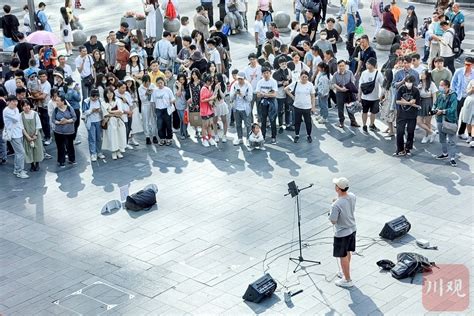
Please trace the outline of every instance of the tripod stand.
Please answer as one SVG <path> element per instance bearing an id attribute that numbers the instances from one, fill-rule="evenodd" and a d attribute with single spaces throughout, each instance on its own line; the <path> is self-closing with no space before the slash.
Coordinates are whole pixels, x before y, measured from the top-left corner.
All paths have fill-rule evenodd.
<path id="1" fill-rule="evenodd" d="M 291 181 L 293 182 L 288 183 L 288 193 L 283 196 L 291 195 L 292 198 L 296 197 L 296 201 L 298 218 L 298 224 L 299 246 L 299 257 L 290 257 L 289 260 L 298 264 L 293 271 L 293 273 L 297 273 L 296 272 L 303 262 L 308 262 L 314 265 L 320 265 L 322 262 L 311 260 L 307 260 L 303 258 L 302 249 L 301 226 L 301 212 L 299 198 L 299 193 L 302 191 L 312 187 L 314 185 L 310 183 L 310 185 L 301 189 L 297 188 L 295 181 Z"/>

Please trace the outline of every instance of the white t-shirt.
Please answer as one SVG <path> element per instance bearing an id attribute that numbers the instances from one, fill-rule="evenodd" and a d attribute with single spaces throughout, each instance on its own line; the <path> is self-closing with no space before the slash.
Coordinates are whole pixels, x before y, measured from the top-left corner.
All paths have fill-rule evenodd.
<path id="1" fill-rule="evenodd" d="M 265 80 L 263 77 L 262 79 L 258 81 L 257 86 L 255 92 L 266 93 L 268 93 L 273 90 L 274 91 L 276 92 L 278 89 L 278 85 L 276 80 L 272 78 L 268 79 L 270 80 Z"/>
<path id="2" fill-rule="evenodd" d="M 155 104 L 155 108 L 158 109 L 164 109 L 168 108 L 171 104 L 171 103 L 175 101 L 175 98 L 173 93 L 172 90 L 167 87 L 163 87 L 162 89 L 158 88 L 155 89 L 152 94 L 151 98 L 151 102 Z"/>
<path id="3" fill-rule="evenodd" d="M 420 75 L 426 68 L 426 66 L 422 64 L 421 63 L 418 67 L 414 67 L 412 64 L 412 69 L 413 69 Z"/>
<path id="4" fill-rule="evenodd" d="M 423 83 L 422 83 L 420 79 L 420 84 L 418 88 L 420 93 L 420 97 L 423 98 L 427 98 L 432 97 L 432 95 L 438 91 L 438 89 L 433 81 L 432 81 L 428 90 L 429 91 L 425 90 Z"/>
<path id="5" fill-rule="evenodd" d="M 245 12 L 247 11 L 246 6 L 247 3 L 248 5 L 248 0 L 237 0 L 237 7 L 239 12 Z"/>
<path id="6" fill-rule="evenodd" d="M 93 66 L 92 58 L 90 55 L 86 55 L 84 58 L 80 56 L 77 56 L 75 60 L 75 65 L 79 72 L 79 69 L 82 65 L 83 59 L 85 59 L 83 68 L 81 72 L 80 73 L 81 78 L 84 78 L 92 74 L 92 70 Z"/>
<path id="7" fill-rule="evenodd" d="M 127 64 L 126 67 L 126 73 L 131 76 L 136 75 L 140 73 L 143 73 L 145 68 L 144 67 L 143 65 L 139 65 L 133 66 L 129 64 Z"/>
<path id="8" fill-rule="evenodd" d="M 454 54 L 452 50 L 453 49 L 448 46 L 453 46 L 453 41 L 454 37 L 453 36 L 454 31 L 451 27 L 449 30 L 445 32 L 442 36 L 442 40 L 440 43 L 440 56 L 443 57 L 449 57 L 454 56 Z"/>
<path id="9" fill-rule="evenodd" d="M 314 85 L 310 82 L 303 84 L 299 81 L 294 81 L 288 86 L 290 90 L 295 97 L 294 103 L 294 107 L 301 109 L 311 109 L 312 107 L 311 99 L 311 95 L 315 95 L 315 89 Z M 294 88 L 296 84 L 296 89 Z"/>
<path id="10" fill-rule="evenodd" d="M 255 67 L 247 66 L 244 70 L 246 78 L 247 81 L 251 84 L 254 91 L 255 92 L 256 87 L 257 83 L 262 77 L 261 66 L 257 64 L 257 66 Z"/>
<path id="11" fill-rule="evenodd" d="M 258 21 L 256 20 L 254 24 L 254 32 L 257 33 L 258 33 L 258 45 L 263 45 L 266 40 L 266 29 L 264 25 L 262 20 Z"/>
<path id="12" fill-rule="evenodd" d="M 216 65 L 220 65 L 222 63 L 221 60 L 220 55 L 217 49 L 213 48 L 215 49 L 210 50 L 209 53 L 209 60 L 210 62 L 214 62 Z"/>
<path id="13" fill-rule="evenodd" d="M 359 90 L 360 88 L 362 83 L 366 83 L 370 82 L 374 80 L 376 73 L 377 75 L 374 90 L 369 94 L 361 94 L 361 99 L 368 101 L 374 101 L 379 99 L 380 97 L 380 88 L 383 83 L 384 80 L 383 75 L 380 71 L 374 70 L 373 72 L 369 72 L 369 70 L 364 70 L 361 74 L 361 76 L 359 82 Z"/>

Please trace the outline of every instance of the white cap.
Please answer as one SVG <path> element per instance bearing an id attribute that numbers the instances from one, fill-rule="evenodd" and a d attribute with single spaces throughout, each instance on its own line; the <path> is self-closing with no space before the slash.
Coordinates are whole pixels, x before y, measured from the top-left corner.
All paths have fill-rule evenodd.
<path id="1" fill-rule="evenodd" d="M 333 179 L 333 183 L 338 187 L 343 190 L 348 188 L 349 186 L 349 181 L 348 179 L 344 177 L 339 177 L 341 178 L 335 178 Z"/>

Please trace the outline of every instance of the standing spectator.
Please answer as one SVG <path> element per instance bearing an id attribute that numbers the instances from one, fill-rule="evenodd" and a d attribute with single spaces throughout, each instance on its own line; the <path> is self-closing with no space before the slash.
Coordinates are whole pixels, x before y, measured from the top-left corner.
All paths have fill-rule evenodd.
<path id="1" fill-rule="evenodd" d="M 322 30 L 326 31 L 327 36 L 327 40 L 332 44 L 332 51 L 337 54 L 337 42 L 338 42 L 340 38 L 340 34 L 338 32 L 334 27 L 336 21 L 332 18 L 328 18 L 326 21 L 326 28 Z"/>
<path id="2" fill-rule="evenodd" d="M 29 177 L 24 169 L 25 155 L 23 144 L 23 126 L 21 116 L 18 109 L 18 101 L 16 96 L 8 96 L 6 100 L 7 106 L 3 110 L 3 116 L 4 128 L 8 134 L 11 138 L 10 142 L 13 148 L 15 154 L 14 165 L 14 169 L 13 174 L 20 178 L 25 179 Z"/>
<path id="3" fill-rule="evenodd" d="M 314 12 L 308 9 L 305 13 L 306 20 L 307 22 L 306 23 L 308 27 L 308 33 L 311 44 L 313 44 L 316 40 L 316 34 L 318 30 L 318 22 L 319 16 L 316 16 Z"/>
<path id="4" fill-rule="evenodd" d="M 367 69 L 362 72 L 359 82 L 359 87 L 358 98 L 361 102 L 363 108 L 362 113 L 363 131 L 367 133 L 367 123 L 368 113 L 370 110 L 370 123 L 369 127 L 371 131 L 376 132 L 380 130 L 375 126 L 375 119 L 380 107 L 378 102 L 381 101 L 383 80 L 384 82 L 383 74 L 378 72 L 377 67 L 377 62 L 375 58 L 371 57 L 366 61 Z M 373 87 L 372 91 L 363 91 L 364 84 L 366 85 L 373 82 Z"/>
<path id="5" fill-rule="evenodd" d="M 76 120 L 74 123 L 74 133 L 73 137 L 74 141 L 74 145 L 78 145 L 82 142 L 77 138 L 77 133 L 80 123 L 81 119 L 81 111 L 80 100 L 81 102 L 80 85 L 75 83 L 71 77 L 66 77 L 65 81 L 65 85 L 59 90 L 59 95 L 64 95 L 65 99 L 73 109 L 76 115 Z"/>
<path id="6" fill-rule="evenodd" d="M 116 54 L 116 62 L 114 72 L 117 77 L 119 80 L 123 80 L 126 75 L 126 67 L 128 63 L 130 54 L 128 50 L 126 49 L 125 44 L 124 42 L 120 41 L 117 44 L 118 48 Z"/>
<path id="7" fill-rule="evenodd" d="M 372 16 L 374 20 L 375 26 L 375 32 L 373 38 L 374 41 L 376 41 L 376 36 L 380 29 L 381 29 L 383 17 L 384 8 L 383 7 L 383 1 L 381 0 L 372 0 L 370 6 L 372 12 Z"/>
<path id="8" fill-rule="evenodd" d="M 71 22 L 65 7 L 61 7 L 60 10 L 61 15 L 60 28 L 61 35 L 65 44 L 66 52 L 66 56 L 70 56 L 73 54 L 72 51 L 72 47 L 73 37 L 72 33 Z"/>
<path id="9" fill-rule="evenodd" d="M 44 45 L 39 51 L 38 55 L 43 69 L 54 69 L 57 65 L 57 60 L 58 54 L 56 48 L 53 47 L 49 45 Z"/>
<path id="10" fill-rule="evenodd" d="M 417 52 L 416 40 L 409 36 L 409 31 L 405 29 L 404 28 L 401 32 L 400 47 L 404 56 L 407 56 L 413 54 Z"/>
<path id="11" fill-rule="evenodd" d="M 447 21 L 441 21 L 440 25 L 444 33 L 443 33 L 442 37 L 432 34 L 432 38 L 440 42 L 440 55 L 444 60 L 444 65 L 454 74 L 455 70 L 454 63 L 455 58 L 455 54 L 452 49 L 453 45 L 454 37 L 454 30 Z"/>
<path id="12" fill-rule="evenodd" d="M 102 57 L 101 52 L 97 49 L 96 49 L 92 52 L 91 56 L 93 60 L 93 63 L 94 71 L 96 79 L 96 84 L 97 82 L 97 78 L 99 74 L 104 74 L 108 72 L 107 65 L 105 61 Z"/>
<path id="13" fill-rule="evenodd" d="M 425 65 L 421 63 L 421 58 L 420 54 L 416 53 L 414 54 L 412 54 L 412 68 L 419 74 L 417 75 L 421 75 L 422 72 L 427 69 Z"/>
<path id="14" fill-rule="evenodd" d="M 377 62 L 377 56 L 375 50 L 371 47 L 369 43 L 369 39 L 367 35 L 362 35 L 360 39 L 360 51 L 358 55 L 358 63 L 357 70 L 355 75 L 358 79 L 362 72 L 366 70 L 366 62 L 371 58 L 375 59 L 375 62 Z"/>
<path id="15" fill-rule="evenodd" d="M 295 36 L 293 40 L 291 41 L 290 48 L 292 52 L 296 52 L 301 56 L 299 57 L 304 57 L 305 51 L 304 53 L 303 43 L 306 41 L 311 42 L 310 36 L 308 34 L 308 26 L 306 23 L 302 23 L 300 27 L 299 34 Z"/>
<path id="16" fill-rule="evenodd" d="M 443 128 L 443 121 L 451 123 L 457 123 L 458 119 L 457 110 L 457 104 L 458 102 L 456 92 L 450 89 L 450 82 L 446 80 L 441 80 L 439 87 L 440 92 L 433 108 L 436 113 L 437 128 L 439 135 L 439 140 L 442 146 L 442 154 L 438 155 L 435 159 L 450 159 L 450 165 L 454 167 L 458 166 L 455 160 L 456 150 L 455 132 L 451 134 Z"/>
<path id="17" fill-rule="evenodd" d="M 337 66 L 338 64 L 338 70 L 333 76 L 330 83 L 332 88 L 336 93 L 336 99 L 338 111 L 339 123 L 337 126 L 340 128 L 344 128 L 344 122 L 345 118 L 344 113 L 345 105 L 351 97 L 351 93 L 346 86 L 351 83 L 354 84 L 355 80 L 353 73 L 349 70 L 347 68 L 346 62 L 343 60 L 339 60 Z M 349 118 L 351 122 L 351 126 L 356 127 L 360 127 L 357 123 L 353 114 L 347 111 Z"/>
<path id="18" fill-rule="evenodd" d="M 214 85 L 214 93 L 216 96 L 213 107 L 214 113 L 213 123 L 214 127 L 214 137 L 216 142 L 219 142 L 221 138 L 223 143 L 227 142 L 228 121 L 227 117 L 229 112 L 229 107 L 225 100 L 224 100 L 227 89 L 226 83 L 224 81 L 224 74 L 219 73 L 215 76 Z M 222 138 L 219 137 L 218 132 L 218 127 L 220 126 L 222 130 Z M 219 118 L 221 123 L 219 125 Z"/>
<path id="19" fill-rule="evenodd" d="M 418 31 L 418 21 L 417 16 L 415 10 L 415 6 L 411 5 L 410 5 L 406 8 L 407 12 L 407 16 L 404 23 L 404 29 L 408 29 L 408 33 L 411 38 L 416 39 Z"/>
<path id="20" fill-rule="evenodd" d="M 213 137 L 212 125 L 211 123 L 214 116 L 213 106 L 212 108 L 211 102 L 214 103 L 217 96 L 212 90 L 211 86 L 213 82 L 213 78 L 206 74 L 202 80 L 204 84 L 200 92 L 200 114 L 202 121 L 202 144 L 204 147 L 215 146 L 217 145 Z M 217 85 L 220 86 L 220 84 Z"/>
<path id="21" fill-rule="evenodd" d="M 445 80 L 451 81 L 452 75 L 451 71 L 448 69 L 444 67 L 444 58 L 442 57 L 438 57 L 434 58 L 434 63 L 435 67 L 432 71 L 431 74 L 432 80 L 436 86 L 437 88 L 439 85 L 440 81 L 444 79 Z"/>
<path id="22" fill-rule="evenodd" d="M 257 57 L 255 53 L 250 53 L 248 56 L 249 64 L 244 70 L 245 76 L 246 74 L 246 79 L 252 86 L 253 96 L 251 109 L 253 114 L 253 109 L 257 101 L 256 89 L 258 81 L 261 79 L 262 75 L 262 67 L 258 64 Z"/>
<path id="23" fill-rule="evenodd" d="M 304 120 L 306 128 L 308 144 L 312 142 L 311 131 L 312 133 L 312 127 L 311 112 L 315 113 L 315 89 L 313 84 L 308 81 L 309 77 L 308 71 L 301 72 L 299 81 L 292 82 L 290 85 L 285 88 L 285 92 L 293 99 L 293 103 L 295 114 L 295 132 L 294 143 L 299 142 L 299 134 L 302 121 Z"/>
<path id="24" fill-rule="evenodd" d="M 243 133 L 242 126 L 243 121 L 246 129 L 246 137 L 250 136 L 250 132 L 252 121 L 251 103 L 253 98 L 253 90 L 252 86 L 249 82 L 245 80 L 246 76 L 245 72 L 239 72 L 237 75 L 237 82 L 232 87 L 230 93 L 230 98 L 233 103 L 233 107 L 232 107 L 235 120 L 235 124 L 237 133 L 237 138 L 233 142 L 234 145 L 242 144 Z"/>
<path id="25" fill-rule="evenodd" d="M 37 110 L 41 120 L 43 133 L 44 133 L 44 144 L 48 146 L 51 142 L 51 136 L 50 129 L 51 131 L 50 123 L 50 119 L 48 111 L 48 103 L 51 98 L 51 85 L 48 80 L 48 76 L 46 70 L 40 70 L 38 74 L 39 79 L 38 84 L 39 91 L 41 92 L 39 101 L 37 105 Z"/>
<path id="26" fill-rule="evenodd" d="M 116 64 L 116 58 L 118 47 L 118 43 L 115 32 L 114 31 L 110 31 L 108 36 L 107 39 L 107 44 L 105 48 L 105 60 L 109 68 L 109 71 L 113 71 Z"/>
<path id="27" fill-rule="evenodd" d="M 331 211 L 328 218 L 335 228 L 333 256 L 340 259 L 340 264 L 342 272 L 340 276 L 344 277 L 335 281 L 335 285 L 345 288 L 349 288 L 353 286 L 353 283 L 350 276 L 350 272 L 351 252 L 354 252 L 356 247 L 356 225 L 354 213 L 355 213 L 356 197 L 353 193 L 348 192 L 349 188 L 349 182 L 347 178 L 342 177 L 340 178 L 334 178 L 333 182 L 335 186 L 335 190 L 338 196 L 334 198 L 331 207 Z"/>
<path id="28" fill-rule="evenodd" d="M 105 49 L 103 45 L 100 41 L 97 40 L 97 35 L 91 35 L 89 41 L 88 41 L 83 45 L 86 47 L 87 51 L 88 54 L 92 54 L 93 51 L 97 49 L 98 50 L 102 53 L 106 52 L 105 51 Z"/>
<path id="29" fill-rule="evenodd" d="M 279 129 L 279 133 L 283 133 L 283 126 L 289 127 L 291 124 L 291 118 L 290 103 L 289 96 L 285 93 L 284 89 L 290 84 L 291 80 L 291 75 L 290 71 L 287 66 L 287 62 L 286 58 L 282 56 L 277 59 L 279 66 L 277 70 L 273 73 L 273 77 L 277 82 L 278 88 L 277 92 L 278 114 Z"/>
<path id="30" fill-rule="evenodd" d="M 122 153 L 125 152 L 126 144 L 126 127 L 124 122 L 122 119 L 123 113 L 119 106 L 119 102 L 117 102 L 113 88 L 109 87 L 104 92 L 104 104 L 102 104 L 102 111 L 105 119 L 108 119 L 108 123 L 107 129 L 103 130 L 103 140 L 102 149 L 111 151 L 113 160 L 124 158 L 123 157 Z"/>
<path id="31" fill-rule="evenodd" d="M 318 67 L 318 73 L 315 82 L 316 93 L 318 98 L 318 102 L 320 109 L 320 115 L 318 119 L 318 123 L 323 124 L 327 123 L 328 115 L 328 105 L 330 88 L 329 79 L 330 79 L 329 66 L 324 62 L 320 62 L 317 67 Z"/>
<path id="32" fill-rule="evenodd" d="M 3 6 L 4 15 L 0 19 L 0 27 L 3 28 L 3 47 L 4 49 L 8 48 L 17 44 L 19 40 L 17 36 L 19 32 L 18 33 L 19 22 L 16 16 L 11 14 L 11 6 L 7 4 Z"/>
<path id="33" fill-rule="evenodd" d="M 184 36 L 191 36 L 192 30 L 190 26 L 189 17 L 185 16 L 181 16 L 180 21 L 181 25 L 180 30 L 180 35 L 183 39 Z"/>
<path id="34" fill-rule="evenodd" d="M 458 101 L 457 106 L 457 116 L 459 116 L 464 103 L 467 96 L 467 87 L 470 81 L 474 80 L 474 66 L 473 68 L 474 61 L 474 57 L 469 56 L 465 59 L 464 63 L 464 67 L 457 69 L 454 73 L 451 84 L 451 90 L 456 91 Z M 469 129 L 467 137 L 465 134 L 466 126 L 465 122 L 461 122 L 458 132 L 458 136 L 462 139 L 466 139 L 471 136 Z"/>
<path id="35" fill-rule="evenodd" d="M 65 78 L 72 77 L 73 72 L 71 66 L 67 64 L 66 63 L 66 59 L 64 55 L 60 55 L 59 57 L 58 55 L 58 60 L 59 64 L 56 68 L 56 70 L 61 71 L 62 71 Z M 61 70 L 57 69 L 60 68 Z"/>
<path id="36" fill-rule="evenodd" d="M 213 6 L 213 0 L 201 0 L 201 6 L 208 12 L 209 24 L 210 27 L 214 25 L 214 21 Z"/>
<path id="37" fill-rule="evenodd" d="M 153 57 L 159 62 L 159 67 L 161 71 L 168 69 L 172 69 L 174 60 L 175 60 L 177 54 L 171 42 L 172 38 L 172 34 L 168 31 L 164 31 L 162 39 L 157 42 L 154 49 L 153 53 Z"/>
<path id="38" fill-rule="evenodd" d="M 464 26 L 465 18 L 463 12 L 460 11 L 460 4 L 458 3 L 453 3 L 451 12 L 448 16 L 450 22 L 456 34 L 461 42 L 463 41 L 465 37 L 465 33 Z"/>
<path id="39" fill-rule="evenodd" d="M 102 105 L 100 99 L 99 100 L 100 95 L 98 89 L 93 89 L 89 98 L 88 98 L 83 101 L 82 112 L 84 117 L 85 123 L 88 133 L 88 138 L 89 150 L 92 163 L 98 160 L 96 159 L 104 159 L 105 157 L 102 153 L 102 128 L 101 123 L 103 116 L 102 109 Z"/>
<path id="40" fill-rule="evenodd" d="M 361 23 L 359 14 L 358 13 L 359 8 L 358 7 L 358 0 L 348 0 L 347 3 L 347 37 L 347 41 L 349 44 L 348 48 L 349 53 L 351 51 L 349 48 L 353 46 L 353 43 L 356 27 Z"/>
<path id="41" fill-rule="evenodd" d="M 248 0 L 237 0 L 238 11 L 239 13 L 242 17 L 244 22 L 244 26 L 247 31 L 248 31 L 248 21 L 247 17 L 248 7 Z"/>
<path id="42" fill-rule="evenodd" d="M 185 112 L 187 108 L 186 92 L 189 88 L 188 87 L 186 75 L 180 72 L 177 77 L 174 87 L 174 91 L 176 98 L 176 109 L 178 113 L 180 124 L 180 140 L 184 140 L 189 137 L 187 130 L 187 125 L 184 121 Z M 142 111 L 143 114 L 143 108 Z"/>
<path id="43" fill-rule="evenodd" d="M 75 157 L 74 139 L 73 141 L 74 133 L 74 123 L 76 119 L 75 113 L 71 106 L 67 105 L 66 100 L 63 96 L 59 96 L 56 100 L 57 107 L 54 109 L 51 121 L 54 127 L 54 133 L 57 150 L 57 161 L 60 168 L 65 168 L 66 153 L 67 153 L 69 164 L 76 164 Z"/>
<path id="44" fill-rule="evenodd" d="M 29 8 L 27 4 L 23 6 L 23 10 L 24 14 L 23 19 L 23 32 L 27 37 L 30 33 L 31 35 L 31 24 L 29 12 Z"/>
<path id="45" fill-rule="evenodd" d="M 48 20 L 48 18 L 45 12 L 44 11 L 46 7 L 46 5 L 44 2 L 40 2 L 38 6 L 39 10 L 36 13 L 39 21 L 41 22 L 43 30 L 50 32 L 53 32 Z"/>
<path id="46" fill-rule="evenodd" d="M 87 49 L 83 46 L 79 46 L 79 56 L 75 60 L 75 64 L 76 68 L 80 75 L 81 79 L 81 86 L 82 96 L 83 100 L 87 99 L 90 95 L 90 91 L 94 83 L 95 74 L 93 64 L 93 60 L 91 56 L 87 54 Z"/>
<path id="47" fill-rule="evenodd" d="M 272 0 L 258 0 L 257 7 L 257 11 L 261 11 L 263 14 L 263 21 L 264 25 L 268 25 L 271 21 L 272 23 L 272 14 L 271 14 L 273 11 L 272 4 Z"/>
<path id="48" fill-rule="evenodd" d="M 145 0 L 144 5 L 144 10 L 146 17 L 146 23 L 145 34 L 147 38 L 150 38 L 154 40 L 156 37 L 156 28 L 157 30 L 156 21 L 156 11 L 159 6 L 158 1 L 156 0 Z"/>
<path id="49" fill-rule="evenodd" d="M 0 116 L 0 165 L 2 165 L 6 163 L 7 159 L 7 151 L 6 140 L 3 139 L 3 131 L 5 127 L 3 116 L 3 110 L 7 107 L 7 103 L 5 97 L 7 97 L 7 93 L 5 89 L 2 87 L 0 87 L 0 113 L 2 113 Z"/>
<path id="50" fill-rule="evenodd" d="M 435 11 L 432 15 L 432 22 L 429 26 L 428 30 L 426 34 L 430 41 L 428 64 L 430 68 L 433 68 L 433 60 L 440 55 L 440 44 L 438 40 L 432 38 L 432 35 L 441 36 L 443 35 L 443 31 L 440 25 L 439 14 Z M 440 83 L 435 81 L 436 85 Z"/>
<path id="51" fill-rule="evenodd" d="M 38 113 L 36 111 L 32 110 L 29 102 L 23 102 L 22 107 L 23 112 L 21 114 L 22 123 L 23 127 L 23 145 L 25 153 L 25 162 L 31 164 L 30 171 L 39 171 L 39 164 L 44 158 L 44 152 L 41 133 L 41 124 Z"/>
<path id="52" fill-rule="evenodd" d="M 299 0 L 293 0 L 293 9 L 295 16 L 295 20 L 298 22 L 300 22 L 300 15 L 302 15 L 304 8 L 302 2 Z M 306 19 L 304 16 L 304 14 L 303 13 L 303 18 Z"/>
<path id="53" fill-rule="evenodd" d="M 142 78 L 142 83 L 138 89 L 138 93 L 141 101 L 141 111 L 143 124 L 143 128 L 146 139 L 146 145 L 151 145 L 153 139 L 153 143 L 158 144 L 157 133 L 157 126 L 154 107 L 151 103 L 151 97 L 153 92 L 156 88 L 155 84 L 151 83 L 150 75 L 144 75 Z"/>
<path id="54" fill-rule="evenodd" d="M 432 80 L 431 74 L 426 68 L 420 75 L 420 83 L 418 87 L 420 93 L 421 101 L 421 108 L 418 114 L 417 121 L 417 125 L 425 131 L 426 133 L 421 142 L 423 144 L 428 142 L 433 142 L 435 138 L 436 134 L 432 131 L 431 124 L 432 117 L 431 112 L 436 99 L 436 94 L 438 90 L 435 84 Z"/>
<path id="55" fill-rule="evenodd" d="M 193 19 L 194 21 L 194 26 L 195 30 L 197 30 L 202 33 L 204 40 L 207 40 L 209 37 L 209 27 L 210 21 L 208 17 L 208 13 L 206 9 L 202 6 L 198 6 L 196 9 L 197 12 Z"/>
<path id="56" fill-rule="evenodd" d="M 131 32 L 129 29 L 129 24 L 126 22 L 122 22 L 118 31 L 114 34 L 116 34 L 117 41 L 118 40 L 124 43 L 128 51 L 130 48 L 130 42 Z"/>
<path id="57" fill-rule="evenodd" d="M 33 51 L 34 46 L 31 44 L 25 41 L 25 37 L 23 33 L 19 33 L 17 37 L 18 37 L 19 43 L 15 45 L 14 49 L 13 51 L 15 55 L 20 61 L 20 69 L 24 70 L 28 68 L 29 66 L 28 64 L 30 59 L 34 58 L 34 49 Z"/>
<path id="58" fill-rule="evenodd" d="M 397 6 L 396 1 L 397 0 L 391 0 L 390 7 L 390 11 L 393 15 L 395 19 L 396 23 L 398 23 L 400 19 L 401 13 L 401 9 Z"/>
<path id="59" fill-rule="evenodd" d="M 466 141 L 472 149 L 474 147 L 474 143 L 472 135 L 474 135 L 474 80 L 471 80 L 468 85 L 466 91 L 467 89 L 467 96 L 464 102 L 464 105 L 462 109 L 460 114 L 461 118 L 461 123 L 467 124 L 467 131 L 470 135 Z"/>
<path id="60" fill-rule="evenodd" d="M 126 148 L 130 150 L 134 148 L 129 142 L 131 135 L 132 126 L 133 120 L 133 111 L 132 113 L 133 106 L 133 102 L 132 98 L 130 94 L 127 90 L 127 86 L 126 82 L 122 81 L 118 81 L 116 85 L 115 93 L 118 107 L 122 113 L 122 117 L 120 118 L 124 121 L 126 128 Z"/>
<path id="61" fill-rule="evenodd" d="M 263 20 L 263 12 L 261 11 L 257 11 L 255 17 L 254 29 L 255 43 L 257 50 L 257 57 L 260 57 L 262 51 L 262 47 L 264 43 L 266 40 L 266 29 Z"/>
<path id="62" fill-rule="evenodd" d="M 157 87 L 152 93 L 150 102 L 155 106 L 155 110 L 157 123 L 158 135 L 160 139 L 159 144 L 161 146 L 165 145 L 170 146 L 172 143 L 172 136 L 173 138 L 170 112 L 171 114 L 171 108 L 174 107 L 175 97 L 171 89 L 165 86 L 165 80 L 161 77 L 159 77 L 156 82 Z"/>
<path id="63" fill-rule="evenodd" d="M 404 79 L 404 84 L 398 89 L 396 98 L 397 110 L 396 133 L 397 151 L 392 155 L 398 157 L 407 155 L 411 157 L 411 151 L 413 148 L 414 135 L 418 111 L 421 108 L 420 103 L 421 103 L 419 91 L 414 84 L 416 78 L 410 75 Z M 405 141 L 405 130 L 407 131 L 406 142 Z"/>
<path id="64" fill-rule="evenodd" d="M 271 140 L 272 144 L 276 144 L 276 123 L 277 111 L 278 107 L 276 99 L 277 93 L 278 88 L 277 81 L 271 77 L 271 68 L 263 68 L 262 71 L 263 78 L 258 81 L 256 88 L 257 97 L 260 101 L 259 102 L 260 111 L 259 116 L 259 120 L 262 124 L 262 132 L 264 140 L 266 138 L 266 132 L 267 118 L 269 119 L 271 127 Z"/>

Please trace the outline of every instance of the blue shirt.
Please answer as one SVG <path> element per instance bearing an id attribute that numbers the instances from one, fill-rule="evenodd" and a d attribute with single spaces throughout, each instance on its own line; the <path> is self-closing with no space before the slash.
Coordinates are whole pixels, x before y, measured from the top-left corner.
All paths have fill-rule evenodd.
<path id="1" fill-rule="evenodd" d="M 411 75 L 415 78 L 414 86 L 418 86 L 419 82 L 419 75 L 415 70 L 410 68 L 408 71 L 404 69 L 402 69 L 396 72 L 396 73 L 393 80 L 392 87 L 397 88 L 396 84 L 400 83 L 406 76 Z"/>
<path id="2" fill-rule="evenodd" d="M 51 26 L 49 25 L 47 16 L 44 12 L 43 10 L 39 10 L 37 13 L 38 18 L 40 21 L 44 26 L 44 30 L 50 32 L 52 32 Z"/>
<path id="3" fill-rule="evenodd" d="M 465 19 L 465 18 L 462 12 L 460 11 L 459 10 L 457 14 L 452 11 L 450 11 L 450 12 L 448 15 L 449 19 L 452 23 L 453 24 L 460 24 L 464 23 Z"/>
<path id="4" fill-rule="evenodd" d="M 467 93 L 466 91 L 468 83 L 472 80 L 474 80 L 474 68 L 471 69 L 471 71 L 470 76 L 465 77 L 465 71 L 464 67 L 460 68 L 455 71 L 451 82 L 451 89 L 455 91 L 457 95 L 457 99 L 460 100 L 467 97 Z"/>

